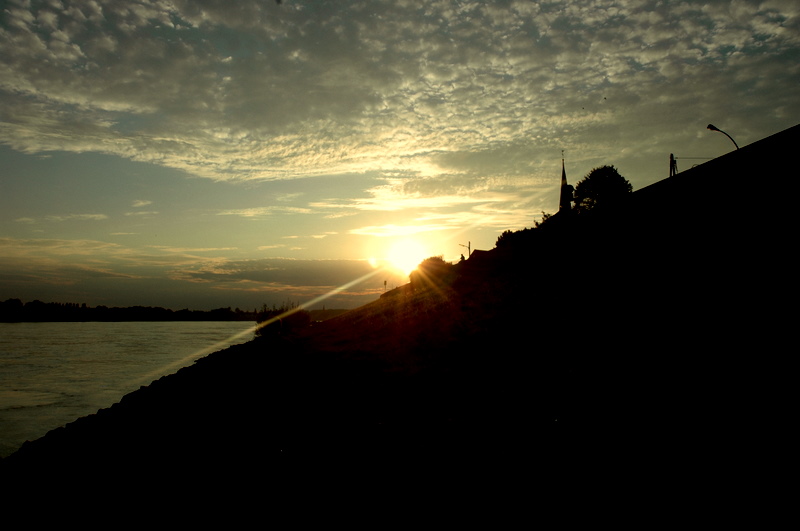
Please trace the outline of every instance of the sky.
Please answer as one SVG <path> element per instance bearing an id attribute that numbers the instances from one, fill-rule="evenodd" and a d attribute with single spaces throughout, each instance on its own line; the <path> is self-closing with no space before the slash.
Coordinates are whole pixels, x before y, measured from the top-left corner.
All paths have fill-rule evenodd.
<path id="1" fill-rule="evenodd" d="M 492 249 L 503 231 L 524 229 L 557 210 L 562 162 L 573 185 L 597 166 L 614 165 L 636 190 L 669 176 L 669 154 L 675 154 L 679 171 L 736 149 L 726 135 L 705 128 L 711 122 L 743 146 L 800 123 L 800 4 L 795 0 L 733 1 L 596 0 L 549 1 L 291 0 L 3 0 L 0 11 L 0 298 L 113 306 L 157 306 L 174 309 L 254 308 L 291 302 L 317 308 L 352 308 L 377 299 L 385 290 L 408 282 L 408 268 L 433 255 L 454 262 L 475 249 Z M 555 278 L 544 256 L 531 270 L 545 283 Z M 768 205 L 744 204 L 732 208 L 732 219 L 743 218 Z"/>

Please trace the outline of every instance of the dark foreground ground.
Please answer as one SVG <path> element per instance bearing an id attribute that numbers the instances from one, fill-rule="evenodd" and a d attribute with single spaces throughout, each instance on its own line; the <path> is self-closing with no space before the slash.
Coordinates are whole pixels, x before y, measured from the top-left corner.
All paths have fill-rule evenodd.
<path id="1" fill-rule="evenodd" d="M 651 518 L 693 507 L 715 508 L 725 514 L 782 464 L 779 451 L 782 428 L 791 423 L 787 322 L 784 303 L 790 290 L 781 268 L 790 254 L 787 219 L 772 212 L 754 216 L 746 226 L 730 223 L 726 207 L 743 194 L 714 192 L 717 202 L 709 203 L 709 172 L 690 171 L 666 185 L 637 192 L 631 203 L 588 221 L 551 224 L 549 230 L 523 231 L 507 245 L 459 264 L 457 277 L 447 286 L 431 285 L 389 296 L 308 329 L 254 341 L 210 355 L 123 398 L 120 402 L 27 444 L 0 464 L 0 477 L 6 496 L 26 498 L 73 491 L 78 484 L 135 497 L 156 492 L 194 493 L 195 500 L 247 493 L 278 507 L 286 499 L 337 499 L 359 504 L 367 497 L 400 507 L 445 498 L 456 493 L 477 506 L 492 500 L 515 510 L 549 499 L 570 503 L 578 490 L 626 506 L 653 506 Z M 682 201 L 685 215 L 675 217 L 675 201 Z M 741 157 L 716 172 L 744 165 Z"/>

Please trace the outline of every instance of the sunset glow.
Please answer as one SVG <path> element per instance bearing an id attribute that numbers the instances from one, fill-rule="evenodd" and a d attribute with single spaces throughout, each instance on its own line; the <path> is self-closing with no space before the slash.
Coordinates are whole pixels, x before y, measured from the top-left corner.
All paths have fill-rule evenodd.
<path id="1" fill-rule="evenodd" d="M 310 300 L 348 284 L 325 301 L 327 308 L 364 305 L 430 255 L 454 262 L 465 248 L 490 250 L 504 231 L 525 229 L 558 209 L 562 158 L 571 186 L 599 165 L 614 165 L 636 190 L 668 177 L 672 153 L 680 171 L 736 148 L 725 136 L 705 128 L 711 122 L 745 145 L 795 125 L 800 115 L 800 9 L 796 0 L 686 1 L 630 0 L 608 3 L 585 0 L 533 2 L 350 0 L 233 1 L 77 0 L 69 2 L 10 0 L 0 14 L 0 297 L 113 306 L 161 306 L 173 309 L 244 308 Z M 370 257 L 403 273 L 370 277 Z"/>
<path id="2" fill-rule="evenodd" d="M 409 239 L 398 242 L 392 245 L 387 256 L 387 259 L 393 268 L 397 269 L 401 274 L 408 276 L 428 255 L 428 251 L 425 246 L 416 240 Z"/>

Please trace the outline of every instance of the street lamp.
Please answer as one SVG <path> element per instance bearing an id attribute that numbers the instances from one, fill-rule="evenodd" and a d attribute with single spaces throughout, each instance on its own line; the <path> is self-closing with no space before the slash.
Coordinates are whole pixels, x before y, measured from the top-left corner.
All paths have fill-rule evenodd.
<path id="1" fill-rule="evenodd" d="M 732 137 L 712 124 L 708 124 L 707 129 L 714 131 L 720 132 L 724 134 L 733 142 L 736 147 L 736 149 L 739 149 L 739 147 Z"/>

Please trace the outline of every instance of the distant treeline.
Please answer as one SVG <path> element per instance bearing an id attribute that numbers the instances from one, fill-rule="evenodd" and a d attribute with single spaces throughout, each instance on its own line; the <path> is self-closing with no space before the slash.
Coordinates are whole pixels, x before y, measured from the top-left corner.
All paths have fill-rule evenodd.
<path id="1" fill-rule="evenodd" d="M 221 308 L 208 311 L 201 311 L 184 309 L 176 311 L 159 307 L 148 307 L 136 306 L 123 308 L 102 306 L 90 307 L 85 304 L 45 302 L 37 300 L 25 303 L 18 299 L 9 299 L 0 303 L 0 322 L 78 322 L 101 321 L 117 322 L 128 321 L 258 321 L 259 312 L 227 308 Z"/>

